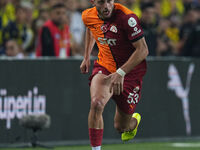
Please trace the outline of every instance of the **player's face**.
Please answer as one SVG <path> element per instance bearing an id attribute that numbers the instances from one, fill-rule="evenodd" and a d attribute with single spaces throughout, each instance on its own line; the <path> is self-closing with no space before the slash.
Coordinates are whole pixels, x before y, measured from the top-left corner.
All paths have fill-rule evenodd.
<path id="1" fill-rule="evenodd" d="M 96 6 L 98 13 L 99 17 L 102 19 L 107 19 L 111 17 L 114 7 L 114 0 L 94 0 L 94 5 Z"/>

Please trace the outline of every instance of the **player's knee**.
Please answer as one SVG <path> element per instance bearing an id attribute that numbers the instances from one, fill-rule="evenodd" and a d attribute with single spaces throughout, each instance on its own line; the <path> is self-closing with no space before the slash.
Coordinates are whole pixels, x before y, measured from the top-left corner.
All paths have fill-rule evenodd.
<path id="1" fill-rule="evenodd" d="M 114 123 L 114 128 L 120 133 L 125 132 L 127 129 L 127 127 L 122 125 L 121 123 L 117 122 Z"/>
<path id="2" fill-rule="evenodd" d="M 91 109 L 95 110 L 96 111 L 103 111 L 105 104 L 103 102 L 103 98 L 99 97 L 93 97 L 91 101 Z"/>

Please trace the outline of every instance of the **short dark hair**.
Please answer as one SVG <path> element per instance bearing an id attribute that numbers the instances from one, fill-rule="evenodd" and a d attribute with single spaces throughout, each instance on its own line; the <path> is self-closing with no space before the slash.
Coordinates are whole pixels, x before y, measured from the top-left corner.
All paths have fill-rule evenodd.
<path id="1" fill-rule="evenodd" d="M 61 3 L 57 3 L 55 4 L 51 7 L 51 11 L 52 10 L 59 8 L 66 8 L 65 4 Z"/>

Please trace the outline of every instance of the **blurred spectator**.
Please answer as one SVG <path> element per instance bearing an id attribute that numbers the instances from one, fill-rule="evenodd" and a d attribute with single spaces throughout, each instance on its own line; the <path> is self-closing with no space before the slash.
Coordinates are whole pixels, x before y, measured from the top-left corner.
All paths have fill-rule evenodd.
<path id="1" fill-rule="evenodd" d="M 27 26 L 30 27 L 31 27 L 33 20 L 33 14 L 34 8 L 33 4 L 29 1 L 23 1 L 22 0 L 21 5 L 25 10 L 26 14 L 26 20 L 25 18 Z"/>
<path id="2" fill-rule="evenodd" d="M 173 46 L 172 42 L 166 34 L 167 29 L 170 27 L 170 21 L 167 19 L 161 19 L 159 23 L 158 33 L 157 44 L 158 44 L 157 47 L 157 56 L 168 56 L 173 55 Z"/>
<path id="3" fill-rule="evenodd" d="M 56 3 L 58 4 L 53 5 L 51 9 L 50 16 L 51 14 L 51 19 L 46 22 L 43 26 L 40 31 L 39 37 L 38 41 L 39 40 L 37 47 L 36 55 L 39 56 L 54 56 L 62 58 L 65 58 L 71 56 L 70 43 L 70 37 L 69 28 L 67 24 L 66 23 L 66 8 L 64 4 L 62 3 Z"/>
<path id="4" fill-rule="evenodd" d="M 15 9 L 13 5 L 6 0 L 0 0 L 0 54 L 4 53 L 3 48 L 3 38 L 2 34 L 3 32 L 3 28 L 5 28 L 8 24 L 11 19 L 13 21 L 15 18 Z"/>
<path id="5" fill-rule="evenodd" d="M 179 52 L 179 53 L 183 53 L 181 52 L 182 50 L 184 45 L 186 40 L 187 40 L 189 35 L 193 29 L 193 28 L 195 24 L 198 19 L 198 14 L 197 14 L 195 9 L 191 9 L 189 10 L 184 14 L 182 24 L 180 27 L 180 31 L 179 36 L 180 40 L 177 48 Z"/>
<path id="6" fill-rule="evenodd" d="M 181 15 L 180 16 L 184 13 L 184 7 L 183 0 L 161 0 L 161 15 L 166 18 L 167 17 L 168 17 L 175 14 L 177 15 Z"/>
<path id="7" fill-rule="evenodd" d="M 200 7 L 199 7 L 195 9 L 194 8 L 194 13 L 195 11 L 197 18 L 196 16 L 196 21 L 184 44 L 183 49 L 181 54 L 184 56 L 200 57 Z"/>
<path id="8" fill-rule="evenodd" d="M 84 40 L 85 27 L 82 21 L 82 14 L 81 5 L 83 3 L 87 4 L 88 2 L 88 0 L 82 0 L 82 2 L 81 2 L 78 0 L 67 0 L 66 3 L 71 5 L 70 6 L 68 9 L 69 21 L 70 31 L 72 36 L 73 42 L 73 50 L 72 55 L 74 56 L 78 56 L 83 55 L 83 49 Z M 82 8 L 82 9 L 86 9 L 84 8 Z M 85 7 L 88 8 L 87 6 Z"/>
<path id="9" fill-rule="evenodd" d="M 49 2 L 47 1 L 43 1 L 40 5 L 40 7 L 38 9 L 39 12 L 37 13 L 39 13 L 37 18 L 33 21 L 32 27 L 37 38 L 37 35 L 39 31 L 39 30 L 44 24 L 44 23 L 50 19 L 49 10 L 49 4 L 48 6 Z"/>
<path id="10" fill-rule="evenodd" d="M 131 10 L 140 18 L 142 14 L 141 6 L 141 2 L 142 4 L 144 0 L 129 0 L 123 1 L 119 0 L 117 1 L 126 6 Z"/>
<path id="11" fill-rule="evenodd" d="M 12 40 L 8 40 L 5 45 L 5 56 L 8 57 L 16 58 L 20 59 L 24 58 L 24 54 L 23 54 L 21 49 L 17 42 L 18 41 Z"/>
<path id="12" fill-rule="evenodd" d="M 198 1 L 196 0 L 183 0 L 185 11 L 186 12 L 193 8 L 197 5 L 198 5 Z"/>
<path id="13" fill-rule="evenodd" d="M 154 2 L 155 12 L 158 19 L 160 19 L 162 15 L 161 14 L 161 5 L 162 5 L 160 0 L 155 0 Z"/>
<path id="14" fill-rule="evenodd" d="M 25 50 L 26 54 L 29 55 L 34 55 L 35 49 L 35 37 L 36 35 L 34 34 L 33 27 L 32 27 L 34 19 L 33 16 L 34 18 L 33 14 L 34 8 L 33 4 L 29 1 L 24 1 L 24 0 L 21 2 L 21 6 L 25 9 L 26 15 L 25 19 L 27 28 L 28 28 L 28 33 L 27 31 L 28 36 L 27 37 L 31 38 L 30 44 L 29 42 L 27 46 L 28 47 L 24 46 L 26 47 Z"/>
<path id="15" fill-rule="evenodd" d="M 50 0 L 29 0 L 30 4 L 31 2 L 33 6 L 33 10 L 32 14 L 33 12 L 32 16 L 34 20 L 39 17 L 39 12 L 40 14 L 39 9 L 41 4 Z"/>
<path id="16" fill-rule="evenodd" d="M 38 56 L 55 56 L 59 57 L 78 56 L 78 57 L 83 55 L 84 47 L 84 36 L 85 28 L 81 20 L 81 16 L 82 10 L 90 7 L 94 0 L 0 0 L 0 55 L 5 54 L 5 48 L 7 40 L 13 39 L 17 41 L 25 55 L 29 57 L 34 55 L 37 53 Z M 195 8 L 200 5 L 200 0 L 114 0 L 117 2 L 124 4 L 130 9 L 141 19 L 141 23 L 144 29 L 146 40 L 149 47 L 151 57 L 152 56 L 191 55 L 195 50 L 194 46 L 198 41 L 193 37 L 198 37 L 197 33 L 198 25 L 197 20 L 198 16 L 194 9 Z M 66 9 L 67 13 L 57 23 L 56 18 L 56 14 L 51 13 L 55 10 L 49 10 L 58 3 L 62 3 L 66 4 Z M 186 50 L 191 43 L 191 38 L 193 44 L 191 54 Z M 95 47 L 91 55 L 96 56 L 99 48 Z M 48 41 L 44 41 L 46 35 Z M 147 5 L 151 3 L 153 7 Z M 35 53 L 36 45 L 37 47 L 37 52 Z M 70 36 L 69 30 L 72 32 Z M 52 21 L 46 21 L 50 19 Z M 60 21 L 61 25 L 58 25 Z M 50 45 L 46 44 L 49 42 Z M 68 30 L 67 24 L 69 28 Z"/>
<path id="17" fill-rule="evenodd" d="M 26 51 L 27 51 L 30 45 L 32 44 L 33 40 L 33 34 L 32 30 L 28 26 L 26 23 L 26 8 L 21 5 L 20 5 L 16 7 L 16 20 L 14 21 L 10 21 L 6 27 L 3 30 L 2 37 L 3 35 L 3 42 L 5 43 L 10 39 L 14 39 L 19 43 L 17 44 L 21 45 L 23 50 Z"/>
<path id="18" fill-rule="evenodd" d="M 15 18 L 15 6 L 11 3 L 6 0 L 0 0 L 0 12 L 1 22 L 3 26 L 7 25 L 10 20 L 12 20 L 12 22 Z"/>
<path id="19" fill-rule="evenodd" d="M 38 36 L 40 35 L 38 35 L 41 28 L 44 24 L 46 22 L 50 19 L 49 10 L 49 1 L 47 0 L 43 1 L 42 1 L 38 9 L 38 17 L 33 20 L 32 24 L 32 28 L 34 35 L 34 46 L 33 44 L 34 48 L 33 46 L 34 51 L 33 51 L 35 54 L 35 45 L 36 47 L 38 40 Z"/>
<path id="20" fill-rule="evenodd" d="M 178 55 L 179 51 L 178 53 L 177 47 L 179 40 L 179 31 L 180 33 L 179 29 L 178 22 L 176 18 L 176 16 L 171 16 L 171 18 L 169 18 L 170 24 L 168 28 L 166 29 L 165 33 L 171 42 L 172 46 L 172 54 L 174 55 Z"/>
<path id="21" fill-rule="evenodd" d="M 141 25 L 144 31 L 145 39 L 147 43 L 149 50 L 149 55 L 152 56 L 156 56 L 157 42 L 157 36 L 158 38 L 157 31 L 157 23 L 155 9 L 154 4 L 151 2 L 147 2 L 149 3 L 145 3 L 141 5 L 141 9 L 143 13 L 142 12 L 141 21 Z"/>
<path id="22" fill-rule="evenodd" d="M 139 18 L 140 18 L 142 14 L 141 5 L 140 7 L 141 3 L 140 0 L 130 0 L 131 3 L 132 1 L 132 6 L 129 2 L 130 8 Z"/>

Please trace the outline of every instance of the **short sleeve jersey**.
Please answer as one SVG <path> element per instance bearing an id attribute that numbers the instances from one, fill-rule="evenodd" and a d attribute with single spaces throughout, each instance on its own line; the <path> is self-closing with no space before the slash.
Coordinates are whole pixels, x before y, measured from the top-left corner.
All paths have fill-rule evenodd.
<path id="1" fill-rule="evenodd" d="M 97 63 L 98 63 L 104 67 L 109 71 L 112 73 L 116 71 L 116 69 L 123 65 L 129 58 L 132 54 L 134 52 L 135 48 L 132 44 L 134 42 L 142 38 L 143 38 L 143 31 L 140 25 L 138 17 L 130 10 L 121 4 L 115 3 L 112 17 L 107 20 L 102 20 L 98 17 L 98 13 L 96 7 L 91 8 L 84 11 L 83 11 L 82 15 L 82 19 L 85 25 L 89 28 L 92 33 L 92 34 L 96 41 L 99 50 Z M 144 61 L 137 66 L 134 68 L 142 68 L 146 66 L 146 62 Z"/>

